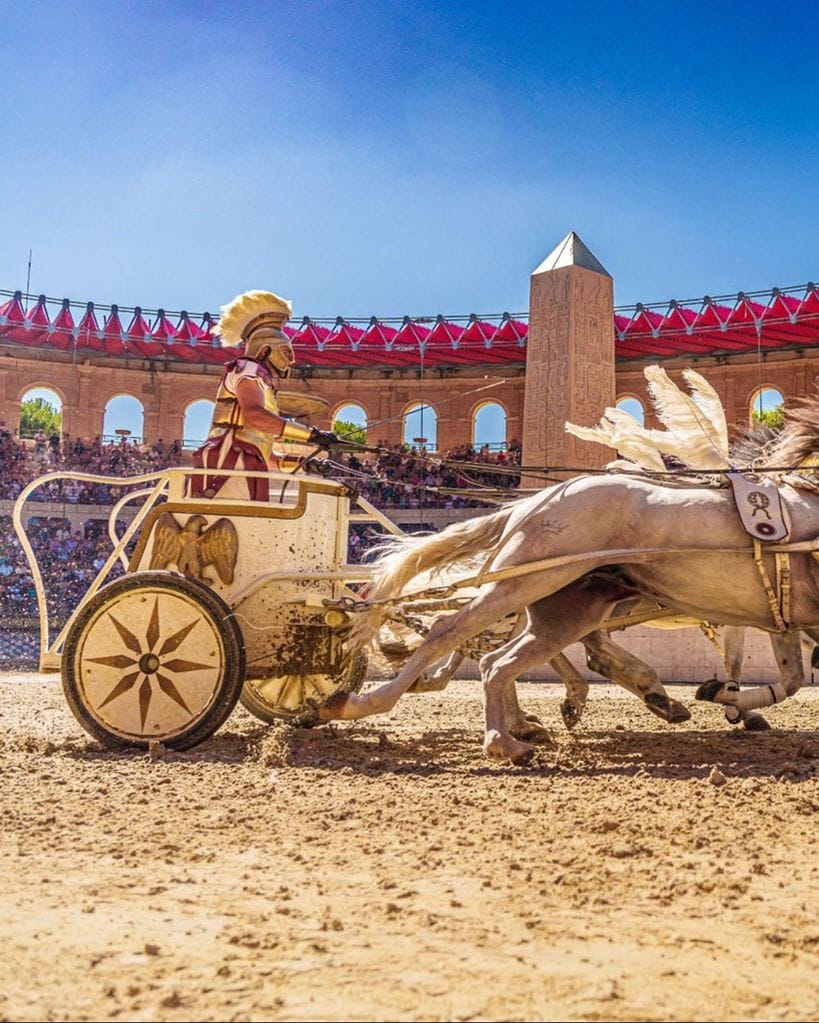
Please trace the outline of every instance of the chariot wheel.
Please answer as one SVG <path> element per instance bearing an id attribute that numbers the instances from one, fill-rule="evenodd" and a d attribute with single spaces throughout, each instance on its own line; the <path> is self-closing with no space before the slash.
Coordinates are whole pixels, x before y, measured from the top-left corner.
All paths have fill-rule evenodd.
<path id="1" fill-rule="evenodd" d="M 306 727 L 317 723 L 319 709 L 331 696 L 341 692 L 358 692 L 365 681 L 368 665 L 366 654 L 356 650 L 350 657 L 345 669 L 338 674 L 320 673 L 304 674 L 290 673 L 258 679 L 247 679 L 242 687 L 240 701 L 247 710 L 259 719 L 271 723 L 284 720 Z"/>
<path id="2" fill-rule="evenodd" d="M 62 655 L 62 686 L 71 711 L 88 733 L 110 748 L 147 747 L 154 740 L 171 749 L 187 749 L 210 737 L 227 719 L 238 700 L 244 676 L 244 653 L 241 634 L 229 607 L 211 589 L 197 581 L 171 572 L 146 572 L 123 576 L 99 590 L 84 606 L 68 633 Z"/>

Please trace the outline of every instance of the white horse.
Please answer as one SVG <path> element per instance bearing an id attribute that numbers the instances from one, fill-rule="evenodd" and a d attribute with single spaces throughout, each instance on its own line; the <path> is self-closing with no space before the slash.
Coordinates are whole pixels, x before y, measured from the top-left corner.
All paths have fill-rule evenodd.
<path id="1" fill-rule="evenodd" d="M 762 577 L 775 577 L 775 559 L 769 547 L 755 563 L 753 540 L 741 526 L 730 490 L 693 485 L 667 487 L 644 478 L 624 474 L 619 476 L 581 476 L 513 503 L 488 516 L 456 524 L 431 537 L 398 539 L 395 550 L 379 561 L 368 598 L 375 603 L 369 623 L 362 621 L 360 631 L 377 628 L 382 617 L 375 602 L 402 594 L 419 573 L 485 556 L 478 594 L 461 610 L 437 622 L 394 679 L 363 695 L 340 694 L 322 708 L 323 719 L 349 719 L 388 711 L 428 666 L 502 618 L 526 610 L 527 623 L 523 633 L 481 659 L 486 719 L 485 750 L 489 756 L 518 762 L 531 756 L 532 746 L 514 737 L 506 723 L 506 687 L 523 671 L 556 657 L 564 648 L 600 626 L 616 601 L 607 600 L 606 585 L 625 580 L 632 591 L 697 620 L 774 630 L 781 627 Z M 785 513 L 792 526 L 788 546 L 791 583 L 787 625 L 775 639 L 781 682 L 737 693 L 722 684 L 707 689 L 706 698 L 744 710 L 770 705 L 791 695 L 802 685 L 800 630 L 819 628 L 819 563 L 811 556 L 819 529 L 819 492 L 797 488 L 787 481 L 780 486 Z M 792 414 L 766 464 L 778 466 L 802 465 L 818 448 L 819 399 L 802 411 Z M 595 594 L 596 580 L 602 580 L 603 592 Z"/>
<path id="2" fill-rule="evenodd" d="M 776 437 L 775 431 L 757 429 L 733 445 L 729 455 L 727 421 L 718 395 L 706 379 L 691 369 L 683 373 L 692 395 L 681 390 L 659 366 L 649 366 L 644 371 L 655 412 L 666 430 L 645 430 L 634 418 L 617 408 L 606 409 L 599 425 L 591 429 L 566 423 L 567 431 L 585 440 L 602 444 L 618 452 L 618 460 L 609 465 L 625 471 L 665 470 L 664 453 L 674 452 L 675 460 L 692 470 L 750 466 Z M 589 668 L 616 682 L 645 702 L 648 709 L 667 721 L 678 723 L 691 717 L 682 705 L 669 698 L 653 668 L 613 641 L 607 631 L 599 630 L 582 639 Z M 566 727 L 572 728 L 581 718 L 588 692 L 588 684 L 563 653 L 548 662 L 566 687 L 566 697 L 560 707 Z M 728 681 L 739 685 L 745 629 L 730 625 L 722 630 L 722 657 Z M 445 689 L 466 654 L 456 650 L 440 665 L 434 666 L 411 686 L 413 692 Z M 748 730 L 763 730 L 769 727 L 764 717 L 756 711 L 725 706 L 725 717 L 732 723 L 742 722 Z M 494 627 L 495 647 L 512 637 L 513 621 Z M 643 615 L 640 620 L 656 627 L 704 624 L 693 622 L 652 622 Z M 395 645 L 405 658 L 410 654 L 405 642 Z M 429 577 L 413 580 L 416 590 Z M 721 646 L 716 634 L 712 635 L 717 646 Z"/>

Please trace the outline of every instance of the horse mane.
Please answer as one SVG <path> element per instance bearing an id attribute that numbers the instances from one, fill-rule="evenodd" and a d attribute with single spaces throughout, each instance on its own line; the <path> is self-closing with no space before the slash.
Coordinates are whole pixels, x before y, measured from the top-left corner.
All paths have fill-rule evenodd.
<path id="1" fill-rule="evenodd" d="M 767 453 L 780 436 L 781 429 L 761 424 L 757 424 L 743 429 L 737 429 L 730 445 L 730 459 L 733 466 L 745 469 L 755 469 L 767 461 Z"/>
<path id="2" fill-rule="evenodd" d="M 811 456 L 819 453 L 819 390 L 815 395 L 797 400 L 793 407 L 785 409 L 785 424 L 774 440 L 766 446 L 761 454 L 759 465 L 763 467 L 795 468 Z"/>

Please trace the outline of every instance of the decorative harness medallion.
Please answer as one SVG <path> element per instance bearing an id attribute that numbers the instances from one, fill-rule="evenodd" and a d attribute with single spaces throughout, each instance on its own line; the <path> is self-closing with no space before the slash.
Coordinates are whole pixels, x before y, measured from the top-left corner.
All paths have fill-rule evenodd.
<path id="1" fill-rule="evenodd" d="M 790 526 L 777 484 L 773 481 L 755 473 L 727 472 L 726 475 L 730 483 L 737 508 L 743 527 L 753 538 L 767 542 L 777 542 L 787 539 L 790 534 Z"/>

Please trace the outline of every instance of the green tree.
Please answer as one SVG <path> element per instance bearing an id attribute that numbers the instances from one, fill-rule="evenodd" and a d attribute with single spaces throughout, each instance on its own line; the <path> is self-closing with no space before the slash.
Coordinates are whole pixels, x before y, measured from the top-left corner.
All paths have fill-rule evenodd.
<path id="1" fill-rule="evenodd" d="M 765 410 L 754 409 L 752 413 L 753 426 L 767 426 L 773 429 L 780 430 L 784 425 L 784 406 L 780 404 L 771 409 Z"/>
<path id="2" fill-rule="evenodd" d="M 332 431 L 339 437 L 359 444 L 366 445 L 367 441 L 367 433 L 366 428 L 358 424 L 340 419 L 335 419 L 332 424 Z"/>
<path id="3" fill-rule="evenodd" d="M 61 433 L 62 412 L 42 397 L 38 397 L 22 401 L 20 408 L 20 437 L 32 437 L 38 430 L 42 430 L 47 436 Z"/>

